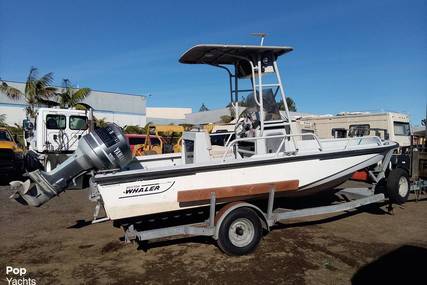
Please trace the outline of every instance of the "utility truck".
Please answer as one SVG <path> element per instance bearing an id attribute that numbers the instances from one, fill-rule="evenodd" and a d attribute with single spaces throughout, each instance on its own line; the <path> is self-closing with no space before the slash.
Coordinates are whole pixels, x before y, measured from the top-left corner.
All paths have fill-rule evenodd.
<path id="1" fill-rule="evenodd" d="M 42 169 L 49 171 L 53 169 L 60 163 L 67 159 L 77 148 L 79 139 L 84 135 L 88 133 L 92 124 L 93 118 L 91 108 L 89 111 L 72 109 L 46 108 L 38 108 L 35 119 L 27 119 L 23 121 L 24 137 L 28 151 L 26 155 L 26 166 L 27 170 Z"/>

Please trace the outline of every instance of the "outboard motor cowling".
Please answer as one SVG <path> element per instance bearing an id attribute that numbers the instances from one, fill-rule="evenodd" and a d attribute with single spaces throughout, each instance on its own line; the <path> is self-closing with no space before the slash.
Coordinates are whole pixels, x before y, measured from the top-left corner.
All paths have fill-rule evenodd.
<path id="1" fill-rule="evenodd" d="M 129 145 L 120 128 L 115 124 L 108 124 L 107 127 L 97 129 L 81 138 L 78 144 L 78 148 L 71 156 L 52 171 L 48 172 L 37 170 L 29 173 L 30 180 L 24 182 L 14 181 L 9 184 L 17 191 L 11 197 L 23 204 L 38 207 L 65 190 L 72 181 L 74 179 L 92 170 L 96 170 L 120 168 L 124 167 L 132 160 L 132 156 Z"/>

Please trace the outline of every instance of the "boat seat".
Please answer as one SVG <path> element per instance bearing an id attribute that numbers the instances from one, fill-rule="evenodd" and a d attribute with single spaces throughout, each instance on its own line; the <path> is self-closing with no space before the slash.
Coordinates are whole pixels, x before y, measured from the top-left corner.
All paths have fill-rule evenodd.
<path id="1" fill-rule="evenodd" d="M 222 158 L 226 152 L 227 148 L 228 147 L 217 145 L 211 145 L 209 152 L 210 156 L 213 158 Z M 233 156 L 233 152 L 234 151 L 230 150 L 227 155 L 227 157 L 232 156 Z"/>

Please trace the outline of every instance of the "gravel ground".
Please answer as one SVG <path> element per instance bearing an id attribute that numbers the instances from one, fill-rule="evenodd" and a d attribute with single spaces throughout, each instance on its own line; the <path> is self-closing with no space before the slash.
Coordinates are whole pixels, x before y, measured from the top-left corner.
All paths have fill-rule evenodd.
<path id="1" fill-rule="evenodd" d="M 373 205 L 353 212 L 295 220 L 278 225 L 264 237 L 256 251 L 250 255 L 238 257 L 224 255 L 210 238 L 188 237 L 177 240 L 166 240 L 150 243 L 145 246 L 123 243 L 123 230 L 112 227 L 111 222 L 89 225 L 94 204 L 88 201 L 86 191 L 69 191 L 39 208 L 24 207 L 8 199 L 10 191 L 9 186 L 0 186 L 0 263 L 2 279 L 7 283 L 6 266 L 24 267 L 28 270 L 24 277 L 36 280 L 37 284 L 162 284 L 166 283 L 185 284 L 204 284 L 208 283 L 229 284 L 239 283 L 312 284 L 367 284 L 379 279 L 381 284 L 403 280 L 406 284 L 425 283 L 416 278 L 425 266 L 427 259 L 427 199 L 407 202 L 403 207 L 394 207 L 394 216 L 385 211 L 386 206 Z"/>

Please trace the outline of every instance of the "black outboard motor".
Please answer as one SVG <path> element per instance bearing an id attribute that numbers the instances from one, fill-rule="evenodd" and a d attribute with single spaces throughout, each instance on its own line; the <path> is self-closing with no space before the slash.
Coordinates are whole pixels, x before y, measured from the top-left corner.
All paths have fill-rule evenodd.
<path id="1" fill-rule="evenodd" d="M 65 190 L 74 179 L 92 170 L 96 170 L 120 168 L 124 167 L 132 160 L 132 156 L 129 145 L 120 128 L 115 124 L 108 124 L 107 127 L 98 129 L 82 137 L 79 142 L 77 150 L 71 156 L 52 171 L 48 172 L 37 170 L 29 173 L 30 180 L 24 182 L 14 181 L 9 183 L 16 192 L 9 198 L 13 198 L 22 204 L 38 207 Z"/>

